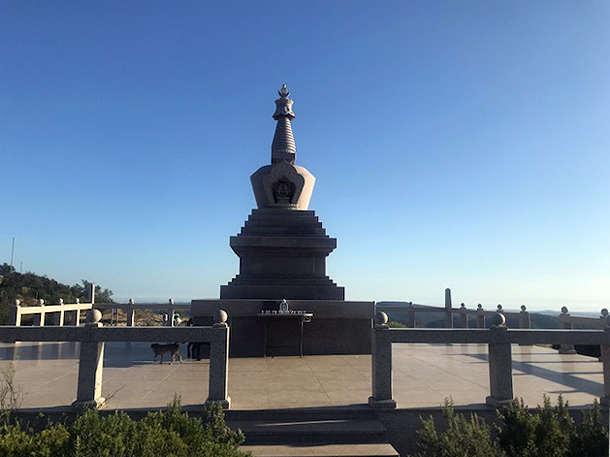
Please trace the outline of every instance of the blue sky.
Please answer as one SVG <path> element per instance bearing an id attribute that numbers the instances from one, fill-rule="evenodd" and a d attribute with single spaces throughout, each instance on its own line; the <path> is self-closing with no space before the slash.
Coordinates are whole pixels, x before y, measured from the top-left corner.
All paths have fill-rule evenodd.
<path id="1" fill-rule="evenodd" d="M 608 285 L 610 273 L 610 158 L 610 4 L 606 1 L 319 1 L 298 2 L 16 1 L 0 1 L 0 140 L 2 216 L 0 224 L 0 262 L 10 262 L 12 238 L 16 237 L 15 266 L 71 284 L 86 278 L 113 290 L 118 300 L 157 301 L 218 297 L 220 287 L 238 273 L 238 259 L 227 244 L 255 205 L 248 176 L 270 161 L 275 92 L 286 82 L 294 101 L 297 162 L 317 177 L 311 205 L 339 246 L 328 260 L 328 275 L 345 288 L 348 300 L 403 300 L 429 304 L 442 304 L 444 287 L 451 287 L 455 302 L 473 305 L 559 309 L 596 311 L 610 304 Z"/>

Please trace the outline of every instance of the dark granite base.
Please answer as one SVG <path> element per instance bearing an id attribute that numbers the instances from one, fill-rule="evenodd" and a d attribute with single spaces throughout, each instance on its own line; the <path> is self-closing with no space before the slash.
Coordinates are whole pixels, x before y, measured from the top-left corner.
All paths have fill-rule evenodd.
<path id="1" fill-rule="evenodd" d="M 316 301 L 302 301 L 289 301 L 290 308 L 306 310 L 314 314 L 312 321 L 303 324 L 303 343 L 305 355 L 346 354 L 370 354 L 374 308 L 374 302 Z M 194 300 L 191 305 L 194 325 L 213 325 L 213 315 L 219 309 L 224 309 L 229 314 L 230 338 L 230 357 L 263 357 L 264 333 L 264 318 L 255 316 L 264 309 L 277 309 L 275 301 L 251 300 Z M 299 356 L 300 330 L 298 320 L 286 319 L 269 319 L 268 327 L 267 356 L 291 355 Z"/>

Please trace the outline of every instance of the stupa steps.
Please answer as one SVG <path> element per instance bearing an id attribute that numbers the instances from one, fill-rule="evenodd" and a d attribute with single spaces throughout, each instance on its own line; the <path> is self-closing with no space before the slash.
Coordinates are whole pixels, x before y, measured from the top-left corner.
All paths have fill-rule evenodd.
<path id="1" fill-rule="evenodd" d="M 273 226 L 254 226 L 247 223 L 241 230 L 240 234 L 251 236 L 266 236 L 270 235 L 275 236 L 281 235 L 290 236 L 327 236 L 325 229 L 318 226 L 313 227 L 293 226 L 279 226 L 281 227 Z"/>
<path id="2" fill-rule="evenodd" d="M 295 286 L 302 285 L 327 287 L 328 286 L 336 286 L 336 283 L 329 277 L 320 277 L 316 276 L 304 277 L 303 275 L 295 276 L 287 276 L 283 278 L 260 276 L 255 277 L 241 274 L 234 277 L 228 284 L 251 285 L 258 285 L 275 284 L 278 286 Z"/>
<path id="3" fill-rule="evenodd" d="M 245 226 L 264 227 L 308 227 L 321 228 L 323 224 L 317 220 L 309 219 L 298 219 L 300 218 L 292 219 L 272 220 L 265 218 L 250 218 L 245 222 Z"/>

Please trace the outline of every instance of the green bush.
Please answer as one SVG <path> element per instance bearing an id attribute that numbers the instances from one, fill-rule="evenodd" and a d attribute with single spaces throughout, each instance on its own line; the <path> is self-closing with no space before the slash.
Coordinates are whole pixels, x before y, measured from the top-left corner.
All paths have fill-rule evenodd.
<path id="1" fill-rule="evenodd" d="M 72 426 L 67 427 L 62 424 L 53 424 L 38 434 L 29 429 L 22 429 L 19 425 L 6 423 L 0 426 L 0 457 L 155 457 L 159 456 L 180 457 L 237 457 L 249 455 L 238 450 L 238 446 L 244 439 L 243 433 L 233 431 L 225 424 L 223 410 L 216 403 L 205 407 L 202 418 L 190 417 L 187 413 L 181 412 L 180 399 L 176 397 L 165 412 L 149 413 L 143 420 L 135 421 L 122 411 L 104 417 L 96 409 L 89 409 L 79 415 Z"/>
<path id="2" fill-rule="evenodd" d="M 499 416 L 502 421 L 502 426 L 498 428 L 498 441 L 509 457 L 564 457 L 568 455 L 571 438 L 575 431 L 574 422 L 568 412 L 567 405 L 560 394 L 557 406 L 553 407 L 548 396 L 543 397 L 543 407 L 539 406 L 534 414 L 528 410 L 522 399 L 514 401 L 499 412 Z"/>
<path id="3" fill-rule="evenodd" d="M 506 456 L 511 457 L 608 457 L 609 432 L 603 424 L 600 408 L 596 401 L 592 410 L 583 412 L 580 424 L 576 425 L 569 413 L 567 404 L 559 395 L 557 406 L 552 406 L 549 398 L 544 395 L 543 404 L 532 413 L 522 400 L 515 400 L 498 412 L 500 423 L 493 430 L 480 418 L 475 414 L 471 414 L 469 419 L 463 415 L 455 413 L 451 402 L 447 400 L 443 412 L 447 424 L 440 433 L 433 418 L 422 420 L 423 428 L 417 432 L 420 451 L 416 456 L 425 457 L 439 456 L 450 457 Z"/>
<path id="4" fill-rule="evenodd" d="M 422 419 L 423 429 L 418 431 L 418 442 L 421 452 L 417 457 L 435 457 L 439 456 L 448 457 L 501 457 L 505 455 L 496 442 L 492 440 L 489 427 L 482 418 L 473 413 L 469 420 L 461 414 L 456 414 L 451 401 L 447 400 L 443 409 L 443 414 L 447 422 L 446 431 L 438 432 L 434 418 Z"/>

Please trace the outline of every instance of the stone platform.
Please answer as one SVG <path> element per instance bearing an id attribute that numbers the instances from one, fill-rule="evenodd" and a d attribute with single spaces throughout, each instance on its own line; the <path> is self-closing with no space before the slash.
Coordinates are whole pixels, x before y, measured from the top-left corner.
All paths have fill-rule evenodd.
<path id="1" fill-rule="evenodd" d="M 323 356 L 250 358 L 231 359 L 229 365 L 229 393 L 232 399 L 232 409 L 243 410 L 255 409 L 364 406 L 371 393 L 371 358 L 368 354 Z M 437 408 L 450 396 L 458 408 L 485 409 L 485 397 L 490 393 L 486 345 L 451 345 L 395 344 L 393 358 L 394 396 L 399 408 Z M 124 408 L 157 408 L 167 405 L 175 393 L 181 395 L 184 405 L 202 404 L 207 396 L 209 363 L 185 360 L 183 364 L 152 364 L 152 351 L 147 343 L 110 343 L 106 345 L 102 395 L 108 399 L 107 409 Z M 553 400 L 561 393 L 571 406 L 589 405 L 603 394 L 602 364 L 594 358 L 565 354 L 543 347 L 513 345 L 514 394 L 532 406 L 542 403 L 543 393 Z M 22 407 L 31 410 L 66 408 L 75 400 L 78 364 L 78 343 L 24 343 L 0 345 L 0 368 L 14 363 L 18 389 L 26 394 Z M 186 349 L 182 347 L 182 356 L 186 357 Z"/>

